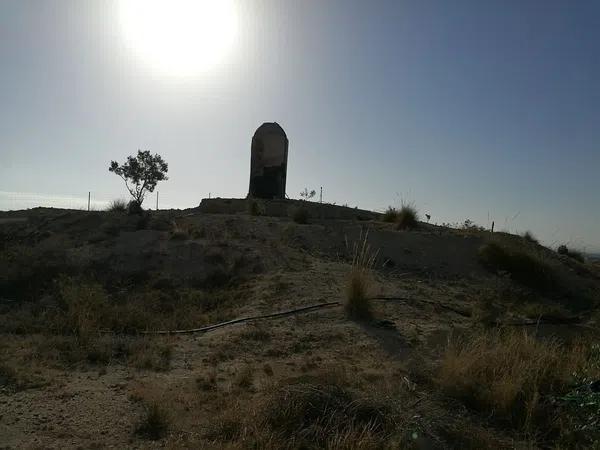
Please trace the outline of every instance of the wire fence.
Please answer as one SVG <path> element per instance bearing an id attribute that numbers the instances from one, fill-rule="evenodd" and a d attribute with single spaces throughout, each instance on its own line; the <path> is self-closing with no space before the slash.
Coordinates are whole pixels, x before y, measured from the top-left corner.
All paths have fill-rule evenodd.
<path id="1" fill-rule="evenodd" d="M 39 207 L 48 207 L 65 209 L 86 210 L 98 211 L 107 209 L 111 202 L 116 198 L 113 194 L 101 193 L 90 191 L 71 196 L 63 195 L 56 195 L 32 193 L 0 191 L 0 211 L 10 211 L 21 210 Z M 143 207 L 154 210 L 157 206 L 164 207 L 161 201 L 159 205 L 160 194 L 156 192 L 148 196 Z"/>

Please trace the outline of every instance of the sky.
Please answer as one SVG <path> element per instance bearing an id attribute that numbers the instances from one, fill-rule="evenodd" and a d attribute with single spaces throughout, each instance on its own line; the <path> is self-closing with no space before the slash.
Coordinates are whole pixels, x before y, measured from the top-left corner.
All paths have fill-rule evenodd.
<path id="1" fill-rule="evenodd" d="M 289 139 L 287 193 L 296 198 L 304 188 L 323 190 L 324 201 L 380 211 L 407 201 L 436 223 L 473 222 L 513 232 L 531 231 L 547 245 L 565 244 L 588 251 L 600 253 L 600 4 L 597 0 L 559 1 L 468 1 L 234 0 L 236 30 L 233 41 L 219 62 L 190 75 L 166 73 L 142 58 L 126 37 L 118 0 L 2 0 L 0 6 L 0 194 L 13 199 L 27 194 L 86 198 L 90 190 L 94 199 L 127 198 L 121 179 L 107 171 L 111 159 L 122 161 L 140 148 L 161 154 L 169 164 L 169 180 L 158 186 L 163 207 L 196 207 L 204 196 L 245 197 L 248 190 L 251 136 L 262 122 L 276 121 L 285 129 Z M 189 58 L 202 58 L 195 49 Z"/>

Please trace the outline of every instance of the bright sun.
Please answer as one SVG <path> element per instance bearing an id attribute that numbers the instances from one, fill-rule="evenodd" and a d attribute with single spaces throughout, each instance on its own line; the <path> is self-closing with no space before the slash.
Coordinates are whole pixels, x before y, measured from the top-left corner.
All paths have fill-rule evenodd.
<path id="1" fill-rule="evenodd" d="M 235 8 L 232 0 L 119 0 L 119 19 L 126 43 L 142 60 L 156 70 L 170 75 L 183 76 L 193 75 L 211 68 L 223 60 L 233 45 L 237 30 L 237 20 Z"/>

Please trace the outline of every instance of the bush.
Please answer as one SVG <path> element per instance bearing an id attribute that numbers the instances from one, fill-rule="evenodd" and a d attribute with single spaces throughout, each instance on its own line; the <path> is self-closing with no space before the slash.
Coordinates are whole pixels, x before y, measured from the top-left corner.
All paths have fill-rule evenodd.
<path id="1" fill-rule="evenodd" d="M 307 209 L 302 207 L 295 209 L 292 215 L 292 218 L 295 223 L 302 224 L 307 224 L 309 220 L 309 214 Z"/>
<path id="2" fill-rule="evenodd" d="M 447 395 L 459 399 L 467 406 L 483 413 L 493 415 L 498 419 L 518 429 L 529 429 L 534 424 L 550 418 L 543 403 L 544 396 L 560 392 L 565 389 L 571 378 L 571 373 L 580 363 L 579 354 L 566 351 L 555 341 L 539 341 L 524 332 L 511 332 L 493 331 L 465 339 L 451 342 L 442 357 L 436 382 Z"/>
<path id="3" fill-rule="evenodd" d="M 418 214 L 415 207 L 410 205 L 403 205 L 398 214 L 397 219 L 397 228 L 406 230 L 410 229 L 414 229 L 418 227 Z"/>
<path id="4" fill-rule="evenodd" d="M 567 256 L 580 262 L 583 263 L 585 262 L 585 259 L 582 253 L 576 251 L 570 250 L 567 246 L 563 244 L 558 247 L 557 252 L 559 254 Z"/>
<path id="5" fill-rule="evenodd" d="M 479 251 L 479 260 L 485 267 L 496 272 L 501 271 L 507 272 L 514 280 L 532 288 L 547 291 L 557 287 L 557 279 L 553 269 L 538 257 L 528 252 L 520 250 L 513 250 L 494 242 L 490 242 L 482 246 Z"/>
<path id="6" fill-rule="evenodd" d="M 474 232 L 483 232 L 487 230 L 482 226 L 478 225 L 470 219 L 468 217 L 463 223 L 458 225 L 457 228 L 458 228 L 465 231 Z"/>
<path id="7" fill-rule="evenodd" d="M 126 201 L 124 200 L 118 199 L 110 202 L 107 211 L 112 212 L 121 212 L 123 213 L 128 211 L 128 205 Z"/>
<path id="8" fill-rule="evenodd" d="M 142 204 L 135 200 L 131 200 L 128 204 L 127 209 L 128 214 L 133 215 L 138 215 L 143 213 L 143 209 L 141 205 Z"/>
<path id="9" fill-rule="evenodd" d="M 404 203 L 400 209 L 389 206 L 383 214 L 382 219 L 385 222 L 397 224 L 397 229 L 413 229 L 418 227 L 418 214 L 415 207 Z"/>
<path id="10" fill-rule="evenodd" d="M 523 239 L 531 243 L 535 244 L 539 244 L 539 242 L 537 238 L 529 231 L 526 231 L 523 235 Z"/>
<path id="11" fill-rule="evenodd" d="M 62 333 L 73 334 L 84 340 L 98 334 L 100 326 L 104 324 L 110 312 L 110 305 L 108 301 L 108 297 L 102 286 L 96 283 L 86 283 L 76 279 L 65 277 L 61 277 L 57 283 L 59 300 L 62 308 L 61 314 L 57 316 L 55 324 Z"/>

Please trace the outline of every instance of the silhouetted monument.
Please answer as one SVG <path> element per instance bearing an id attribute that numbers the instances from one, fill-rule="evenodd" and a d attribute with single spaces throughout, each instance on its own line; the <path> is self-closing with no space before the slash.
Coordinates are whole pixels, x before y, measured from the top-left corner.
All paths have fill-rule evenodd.
<path id="1" fill-rule="evenodd" d="M 252 139 L 251 152 L 251 169 L 250 174 L 249 197 L 268 199 L 285 199 L 288 147 L 288 139 L 282 127 L 276 123 L 271 123 L 267 122 L 260 126 L 256 131 Z"/>

